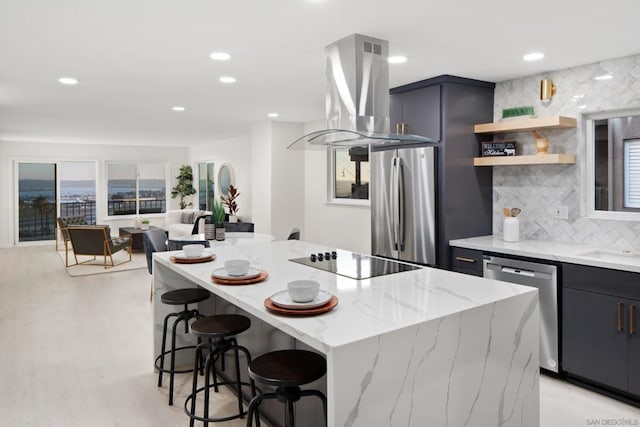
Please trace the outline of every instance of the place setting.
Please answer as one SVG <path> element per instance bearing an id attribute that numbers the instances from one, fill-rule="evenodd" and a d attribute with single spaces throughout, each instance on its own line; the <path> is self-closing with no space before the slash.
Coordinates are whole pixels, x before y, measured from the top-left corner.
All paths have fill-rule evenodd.
<path id="1" fill-rule="evenodd" d="M 319 282 L 312 280 L 298 280 L 287 283 L 287 290 L 280 291 L 265 299 L 264 304 L 266 309 L 273 313 L 297 316 L 307 316 L 321 314 L 328 312 L 337 306 L 339 300 L 336 296 L 325 290 L 321 290 Z"/>
<path id="2" fill-rule="evenodd" d="M 216 255 L 213 253 L 211 248 L 207 248 L 202 244 L 191 244 L 183 246 L 182 250 L 176 253 L 170 257 L 170 260 L 175 263 L 188 264 L 209 262 L 216 260 Z"/>
<path id="3" fill-rule="evenodd" d="M 213 270 L 211 278 L 214 283 L 226 285 L 243 285 L 254 284 L 265 280 L 268 276 L 268 272 L 255 267 L 251 266 L 249 261 L 244 259 L 232 259 L 225 262 L 223 267 Z"/>

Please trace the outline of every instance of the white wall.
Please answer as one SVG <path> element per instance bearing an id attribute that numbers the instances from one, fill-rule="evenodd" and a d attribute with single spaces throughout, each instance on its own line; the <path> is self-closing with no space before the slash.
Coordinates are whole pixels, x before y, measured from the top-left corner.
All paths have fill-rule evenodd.
<path id="1" fill-rule="evenodd" d="M 271 137 L 270 135 L 271 127 L 270 123 L 263 123 L 252 128 L 251 143 L 251 147 L 252 155 L 251 160 L 252 204 L 253 208 L 252 215 L 256 232 L 271 233 L 271 155 L 270 151 L 271 143 Z"/>
<path id="2" fill-rule="evenodd" d="M 272 175 L 271 184 L 271 233 L 277 239 L 286 239 L 292 228 L 299 228 L 304 234 L 304 152 L 299 150 L 287 150 L 288 145 L 303 135 L 304 127 L 301 123 L 272 123 L 271 160 Z"/>
<path id="3" fill-rule="evenodd" d="M 301 123 L 269 122 L 254 126 L 251 143 L 252 150 L 253 214 L 257 232 L 263 232 L 271 234 L 277 239 L 285 239 L 293 227 L 303 229 L 304 217 L 304 164 L 302 151 L 290 150 L 286 149 L 288 145 L 303 134 L 304 127 Z"/>
<path id="4" fill-rule="evenodd" d="M 365 253 L 371 253 L 371 234 L 370 207 L 331 204 L 327 203 L 328 197 L 328 156 L 326 150 L 309 150 L 304 152 L 304 179 L 305 183 L 304 194 L 304 227 L 302 239 L 334 247 Z M 304 130 L 305 134 L 325 127 L 324 120 L 307 124 Z"/>
<path id="5" fill-rule="evenodd" d="M 14 245 L 15 227 L 15 204 L 14 159 L 25 161 L 71 161 L 75 160 L 90 161 L 97 161 L 98 168 L 97 181 L 97 186 L 104 189 L 104 161 L 148 162 L 169 163 L 171 176 L 170 186 L 176 185 L 173 177 L 177 176 L 180 166 L 188 161 L 188 148 L 136 146 L 45 143 L 14 142 L 0 141 L 0 241 L 0 247 L 9 247 Z M 129 218 L 120 220 L 106 221 L 103 212 L 98 204 L 97 221 L 103 224 L 109 224 L 114 228 L 121 226 L 131 226 L 133 221 Z M 155 217 L 149 216 L 152 224 L 164 226 L 164 216 Z M 177 199 L 169 199 L 168 209 L 176 209 L 178 205 Z"/>
<path id="6" fill-rule="evenodd" d="M 218 191 L 218 186 L 217 177 L 219 169 L 222 164 L 226 164 L 230 166 L 234 174 L 234 185 L 240 193 L 236 201 L 239 208 L 238 215 L 241 221 L 246 222 L 253 222 L 252 206 L 253 198 L 253 187 L 251 169 L 252 150 L 251 149 L 251 138 L 249 134 L 244 136 L 220 140 L 213 140 L 207 143 L 195 145 L 189 147 L 189 163 L 192 167 L 194 171 L 194 179 L 197 179 L 197 163 L 202 162 L 214 162 L 216 188 L 215 193 L 216 200 L 219 200 L 220 195 Z M 194 198 L 194 203 L 198 200 Z"/>

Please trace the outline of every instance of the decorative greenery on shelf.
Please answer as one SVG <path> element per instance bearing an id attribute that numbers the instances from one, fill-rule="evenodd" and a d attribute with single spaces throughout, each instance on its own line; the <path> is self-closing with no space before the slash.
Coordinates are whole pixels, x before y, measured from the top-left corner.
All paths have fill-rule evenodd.
<path id="1" fill-rule="evenodd" d="M 142 218 L 138 221 L 142 224 L 143 224 L 147 225 L 150 224 L 150 220 L 146 218 Z"/>
<path id="2" fill-rule="evenodd" d="M 229 215 L 236 215 L 239 209 L 235 200 L 240 194 L 234 186 L 230 185 L 226 196 L 221 196 L 221 200 L 226 206 L 228 210 Z"/>
<path id="3" fill-rule="evenodd" d="M 187 165 L 182 165 L 180 168 L 179 174 L 176 178 L 178 181 L 177 185 L 172 189 L 171 194 L 172 198 L 177 198 L 175 197 L 180 196 L 180 209 L 184 209 L 193 205 L 193 202 L 185 202 L 185 197 L 195 194 L 196 190 L 193 186 L 193 172 L 191 166 Z"/>
<path id="4" fill-rule="evenodd" d="M 213 207 L 212 210 L 212 216 L 215 224 L 220 224 L 224 223 L 225 216 L 225 212 L 223 204 L 220 202 L 214 201 Z"/>

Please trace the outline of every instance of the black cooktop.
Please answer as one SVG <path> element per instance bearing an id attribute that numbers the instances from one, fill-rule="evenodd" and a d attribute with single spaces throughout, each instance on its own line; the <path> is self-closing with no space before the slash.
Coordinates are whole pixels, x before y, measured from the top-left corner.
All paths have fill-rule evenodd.
<path id="1" fill-rule="evenodd" d="M 316 268 L 350 278 L 360 280 L 390 274 L 419 269 L 421 267 L 396 261 L 389 259 L 375 257 L 343 250 L 336 250 L 329 252 L 322 252 L 310 254 L 308 257 L 290 259 L 290 261 Z"/>

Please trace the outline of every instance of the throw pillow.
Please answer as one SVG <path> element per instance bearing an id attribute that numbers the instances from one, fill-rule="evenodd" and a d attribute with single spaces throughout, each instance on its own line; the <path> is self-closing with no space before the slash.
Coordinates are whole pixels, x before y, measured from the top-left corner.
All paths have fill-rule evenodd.
<path id="1" fill-rule="evenodd" d="M 181 216 L 181 223 L 186 224 L 193 224 L 195 216 L 195 212 L 183 212 Z"/>

